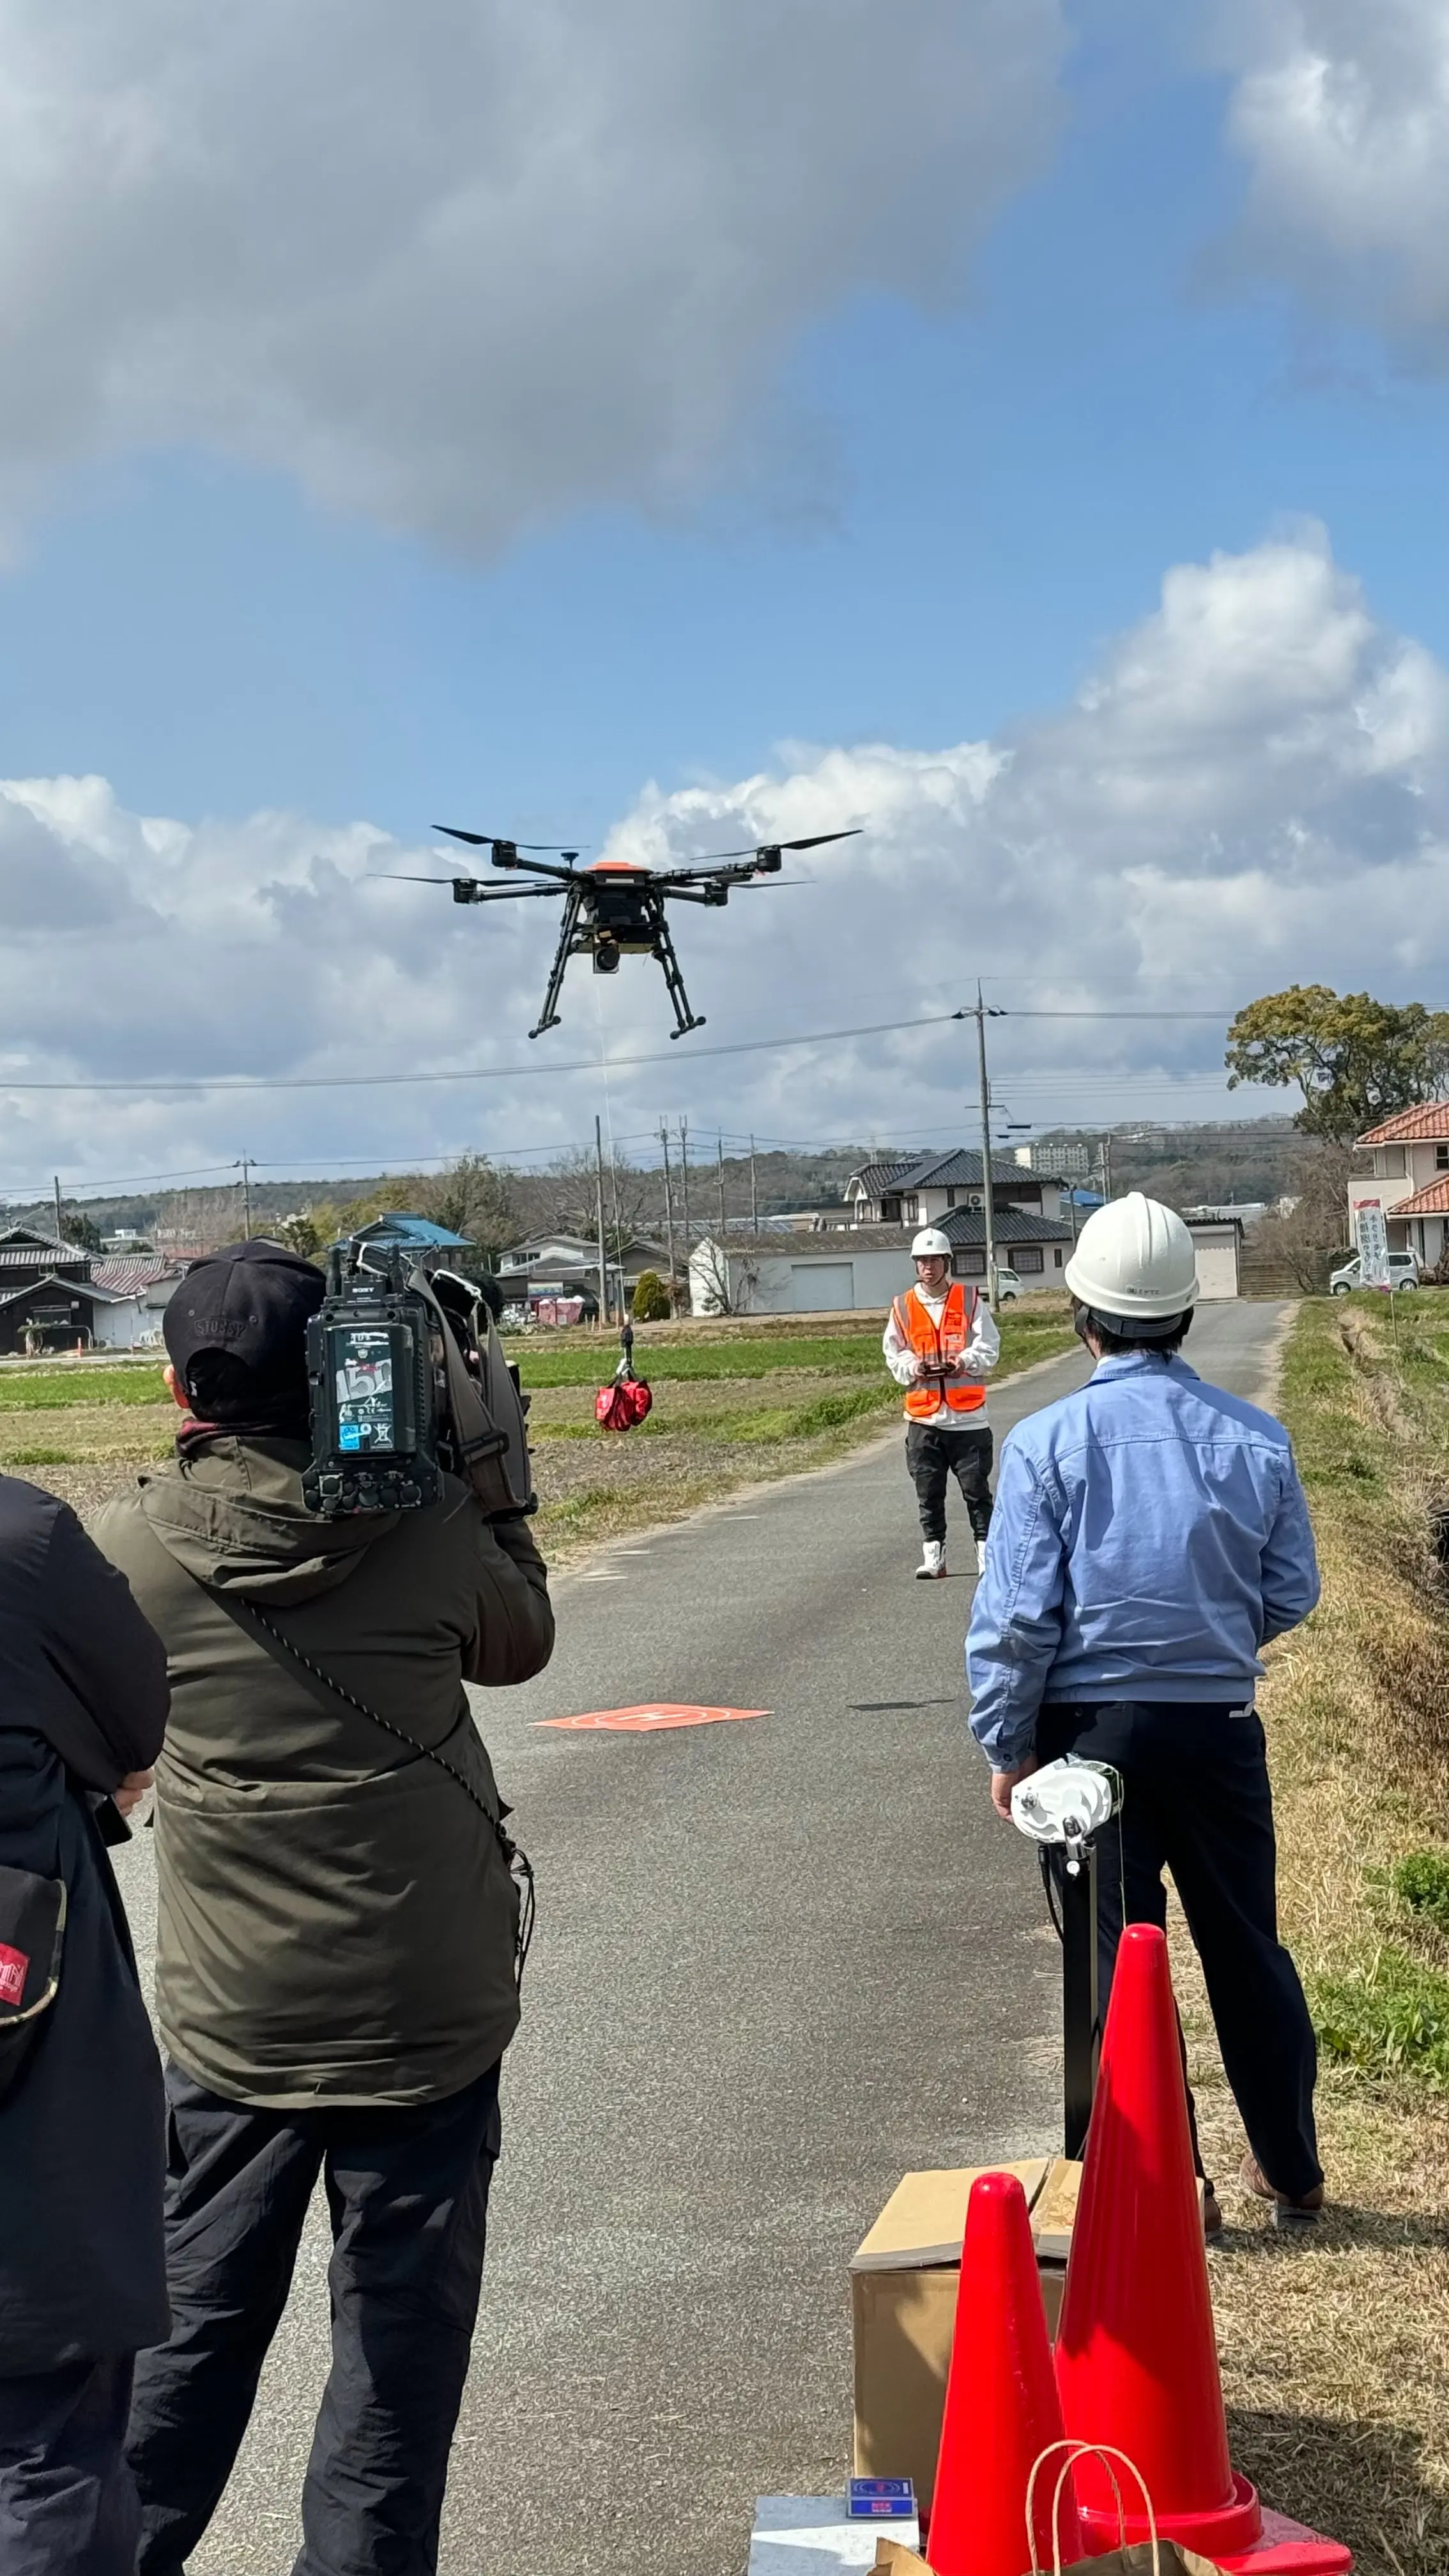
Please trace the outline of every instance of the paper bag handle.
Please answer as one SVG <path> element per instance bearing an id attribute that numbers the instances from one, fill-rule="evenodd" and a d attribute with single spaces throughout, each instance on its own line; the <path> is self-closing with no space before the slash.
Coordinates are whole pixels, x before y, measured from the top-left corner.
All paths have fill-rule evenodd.
<path id="1" fill-rule="evenodd" d="M 1118 2461 L 1129 2471 L 1141 2493 L 1149 2529 L 1153 2576 L 1161 2576 L 1159 2541 L 1154 2508 L 1143 2475 L 1129 2456 L 1114 2446 L 1065 2439 L 1046 2446 L 1034 2462 L 1028 2480 L 1026 2500 L 1027 2535 L 1031 2561 L 1031 2576 L 1045 2576 L 1038 2561 L 1034 2507 L 1037 2479 L 1044 2463 L 1060 2450 L 1068 2454 L 1058 2474 L 1051 2502 L 1051 2526 L 1054 2576 L 1062 2576 L 1060 2528 L 1060 2509 L 1063 2493 L 1078 2458 L 1094 2455 L 1103 2462 L 1117 2507 L 1119 2522 L 1119 2548 L 1126 2552 L 1125 2516 L 1120 2486 L 1111 2462 Z"/>

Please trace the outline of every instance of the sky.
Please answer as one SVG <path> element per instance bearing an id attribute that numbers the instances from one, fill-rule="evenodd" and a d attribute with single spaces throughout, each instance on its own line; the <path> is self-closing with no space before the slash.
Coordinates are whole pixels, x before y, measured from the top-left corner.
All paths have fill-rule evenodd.
<path id="1" fill-rule="evenodd" d="M 246 11 L 198 12 L 184 0 L 0 0 L 0 1196 L 222 1175 L 244 1154 L 276 1173 L 408 1167 L 470 1147 L 534 1163 L 605 1127 L 637 1153 L 664 1117 L 737 1140 L 943 1142 L 975 1135 L 975 1027 L 952 1016 L 985 992 L 997 1126 L 1253 1114 L 1292 1100 L 1223 1089 L 1223 1027 L 1244 1001 L 1299 980 L 1442 1004 L 1449 956 L 1449 515 L 1449 0 L 732 0 L 415 0 L 254 0 Z M 699 1031 L 676 1045 L 657 967 L 569 973 L 561 1027 L 530 1043 L 552 947 L 550 905 L 459 910 L 443 888 L 367 882 L 395 871 L 446 874 L 437 821 L 653 860 L 852 825 L 860 836 L 792 864 L 797 880 L 676 922 Z"/>

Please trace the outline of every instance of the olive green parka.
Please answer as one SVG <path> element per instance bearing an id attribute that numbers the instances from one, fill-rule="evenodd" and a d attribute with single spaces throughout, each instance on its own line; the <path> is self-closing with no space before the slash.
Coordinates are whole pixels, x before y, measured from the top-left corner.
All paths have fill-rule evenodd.
<path id="1" fill-rule="evenodd" d="M 300 1482 L 307 1450 L 294 1441 L 212 1435 L 107 1508 L 93 1533 L 167 1647 L 172 1712 L 157 1779 L 158 2019 L 166 2050 L 201 2084 L 228 2098 L 275 2109 L 430 2101 L 461 2090 L 497 2060 L 517 2027 L 516 1894 L 497 1836 L 460 1783 L 304 1673 L 250 1615 L 257 1609 L 332 1678 L 463 1774 L 496 1817 L 500 1798 L 463 1686 L 519 1684 L 547 1664 L 554 1639 L 545 1568 L 524 1522 L 489 1523 L 469 1491 L 450 1480 L 442 1503 L 425 1510 L 321 1522 L 305 1509 Z"/>

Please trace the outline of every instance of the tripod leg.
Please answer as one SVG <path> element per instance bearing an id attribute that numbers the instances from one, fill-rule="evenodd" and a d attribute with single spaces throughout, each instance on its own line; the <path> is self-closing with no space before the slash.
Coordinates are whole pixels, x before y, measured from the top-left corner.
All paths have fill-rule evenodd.
<path id="1" fill-rule="evenodd" d="M 1074 2160 L 1083 2154 L 1095 2089 L 1098 2053 L 1097 1858 L 1095 1844 L 1088 1842 L 1075 1875 L 1062 1866 L 1053 1872 L 1060 1893 L 1063 1957 L 1064 2123 L 1064 2154 Z"/>
<path id="2" fill-rule="evenodd" d="M 579 906 L 579 896 L 571 890 L 566 896 L 558 943 L 538 1024 L 529 1032 L 530 1038 L 535 1038 L 561 1023 L 557 1005 L 571 953 Z"/>
<path id="3" fill-rule="evenodd" d="M 676 1039 L 705 1024 L 704 1016 L 696 1017 L 691 1012 L 670 930 L 661 908 L 657 922 L 654 954 L 662 968 L 668 993 L 676 1015 L 677 1026 L 670 1034 L 672 1039 Z"/>

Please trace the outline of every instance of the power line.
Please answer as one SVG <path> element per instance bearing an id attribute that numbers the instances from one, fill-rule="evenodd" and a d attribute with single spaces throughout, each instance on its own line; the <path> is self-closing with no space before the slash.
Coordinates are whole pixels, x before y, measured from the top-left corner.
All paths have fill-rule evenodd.
<path id="1" fill-rule="evenodd" d="M 276 1076 L 222 1075 L 206 1077 L 64 1080 L 0 1077 L 0 1093 L 105 1094 L 242 1093 L 372 1087 L 406 1087 L 538 1077 L 543 1074 L 604 1073 L 661 1063 L 680 1064 L 679 1057 L 653 1053 L 549 1063 L 545 1058 L 486 1068 L 456 1068 L 437 1072 Z M 949 1025 L 971 1015 L 959 1010 L 909 1019 L 730 1043 L 691 1050 L 686 1062 L 820 1045 L 866 1036 L 901 1033 Z M 1188 1011 L 1167 1007 L 1149 1010 L 1003 1009 L 994 1015 L 1011 1018 L 1121 1020 L 1206 1021 L 1221 1024 L 1232 1011 Z"/>

